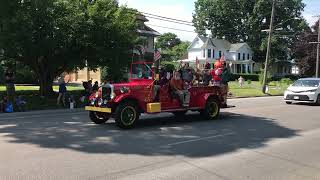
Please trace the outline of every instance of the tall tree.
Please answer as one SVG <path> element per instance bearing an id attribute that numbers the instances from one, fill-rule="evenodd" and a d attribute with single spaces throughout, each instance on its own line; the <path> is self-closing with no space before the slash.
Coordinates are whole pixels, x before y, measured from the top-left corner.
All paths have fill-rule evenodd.
<path id="1" fill-rule="evenodd" d="M 314 76 L 316 71 L 316 51 L 317 45 L 315 44 L 311 44 L 308 42 L 317 42 L 318 25 L 319 21 L 318 21 L 312 26 L 312 30 L 311 28 L 306 30 L 306 31 L 299 35 L 298 41 L 295 44 L 295 45 L 294 49 L 293 49 L 296 62 L 300 69 L 301 73 L 301 74 L 309 76 Z"/>
<path id="2" fill-rule="evenodd" d="M 165 33 L 163 34 L 157 38 L 156 45 L 156 47 L 162 49 L 162 50 L 166 50 L 170 48 L 172 48 L 177 45 L 181 43 L 181 41 L 177 36 L 176 34 L 172 33 Z"/>
<path id="3" fill-rule="evenodd" d="M 254 59 L 255 61 L 260 62 L 264 60 L 266 47 L 265 44 L 268 35 L 260 30 L 269 29 L 272 0 L 240 0 L 236 1 L 230 0 L 197 0 L 195 3 L 195 12 L 193 16 L 193 21 L 198 33 L 202 35 L 206 35 L 206 30 L 210 30 L 213 36 L 219 38 L 224 38 L 233 43 L 240 42 L 247 42 L 252 48 L 255 54 Z M 286 32 L 286 34 L 279 34 L 273 37 L 273 47 L 276 47 L 271 56 L 272 60 L 284 58 L 284 54 L 288 54 L 288 48 L 292 47 L 294 41 L 296 40 L 298 33 L 303 31 L 307 26 L 305 20 L 303 20 L 301 12 L 303 11 L 304 5 L 301 0 L 286 0 L 284 1 L 276 1 L 276 10 L 274 22 L 276 28 L 282 28 L 282 32 Z"/>
<path id="4" fill-rule="evenodd" d="M 40 94 L 47 95 L 53 92 L 52 85 L 53 79 L 58 76 L 63 72 L 82 68 L 87 65 L 92 69 L 102 65 L 112 67 L 111 74 L 115 75 L 119 75 L 119 69 L 125 68 L 129 59 L 129 51 L 133 45 L 133 42 L 136 38 L 136 26 L 135 15 L 132 10 L 125 7 L 119 7 L 117 1 L 113 0 L 97 0 L 93 1 L 83 0 L 66 1 L 62 0 L 48 0 L 44 1 L 40 0 L 5 0 L 0 2 L 0 7 L 7 7 L 0 11 L 0 23 L 1 27 L 0 36 L 0 49 L 4 50 L 4 57 L 14 59 L 23 63 L 31 68 L 36 74 L 40 82 Z"/>

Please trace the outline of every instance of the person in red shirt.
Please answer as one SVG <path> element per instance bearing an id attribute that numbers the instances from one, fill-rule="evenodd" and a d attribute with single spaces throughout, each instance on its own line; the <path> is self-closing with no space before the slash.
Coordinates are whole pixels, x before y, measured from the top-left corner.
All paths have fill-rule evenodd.
<path id="1" fill-rule="evenodd" d="M 221 79 L 222 70 L 220 61 L 216 61 L 214 65 L 216 67 L 212 70 L 211 74 L 213 79 L 213 85 L 216 86 L 220 86 L 222 78 Z"/>
<path id="2" fill-rule="evenodd" d="M 188 90 L 184 89 L 184 84 L 182 78 L 181 80 L 181 75 L 179 71 L 175 72 L 173 77 L 170 82 L 170 86 L 174 93 L 178 95 L 181 103 L 182 103 L 182 106 L 187 107 L 189 106 L 190 96 L 190 94 Z"/>

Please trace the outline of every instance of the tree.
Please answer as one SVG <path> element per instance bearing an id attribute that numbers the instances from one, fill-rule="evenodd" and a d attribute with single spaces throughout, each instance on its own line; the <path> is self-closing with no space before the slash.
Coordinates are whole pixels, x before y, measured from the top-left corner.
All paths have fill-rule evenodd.
<path id="1" fill-rule="evenodd" d="M 50 95 L 53 91 L 52 86 L 53 80 L 63 72 L 70 71 L 85 67 L 87 65 L 92 69 L 102 66 L 112 67 L 110 74 L 116 76 L 121 73 L 121 69 L 125 68 L 130 58 L 130 50 L 136 37 L 136 21 L 135 14 L 132 10 L 125 7 L 119 7 L 115 0 L 97 0 L 93 1 L 83 0 L 66 1 L 62 0 L 26 0 L 22 1 L 18 0 L 5 0 L 0 2 L 0 7 L 7 7 L 0 10 L 0 49 L 4 50 L 4 58 L 10 58 L 23 63 L 31 68 L 36 74 L 39 81 L 41 95 Z"/>
<path id="2" fill-rule="evenodd" d="M 195 12 L 193 17 L 193 21 L 197 32 L 201 35 L 206 35 L 206 29 L 210 30 L 213 36 L 219 38 L 224 38 L 228 40 L 232 43 L 243 42 L 247 42 L 252 48 L 254 52 L 254 60 L 258 62 L 264 61 L 266 48 L 267 34 L 260 30 L 269 29 L 272 0 L 241 0 L 237 1 L 229 0 L 217 0 L 213 1 L 209 0 L 197 0 L 195 3 Z M 282 28 L 282 31 L 286 34 L 275 34 L 272 46 L 276 47 L 271 55 L 271 60 L 281 59 L 285 58 L 283 54 L 289 54 L 288 49 L 291 48 L 299 33 L 303 31 L 307 26 L 306 21 L 303 20 L 301 12 L 303 11 L 304 5 L 301 0 L 288 0 L 284 1 L 276 1 L 276 7 L 274 23 L 277 28 Z"/>
<path id="3" fill-rule="evenodd" d="M 163 34 L 157 38 L 156 47 L 156 48 L 160 48 L 162 50 L 166 50 L 172 48 L 177 45 L 181 43 L 181 41 L 177 36 L 176 34 L 172 33 L 165 33 Z"/>
<path id="4" fill-rule="evenodd" d="M 318 26 L 319 21 L 317 21 L 313 27 L 312 25 L 312 29 L 310 28 L 306 30 L 306 31 L 299 35 L 298 41 L 295 44 L 294 49 L 293 49 L 296 62 L 300 69 L 301 74 L 309 76 L 314 76 L 316 71 L 316 51 L 317 45 L 315 44 L 311 44 L 308 42 L 317 42 L 317 38 Z"/>

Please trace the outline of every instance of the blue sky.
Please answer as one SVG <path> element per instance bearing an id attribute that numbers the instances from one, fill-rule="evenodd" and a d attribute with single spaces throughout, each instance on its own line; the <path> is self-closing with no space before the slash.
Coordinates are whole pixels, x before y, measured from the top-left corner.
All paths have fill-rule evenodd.
<path id="1" fill-rule="evenodd" d="M 195 0 L 119 0 L 120 4 L 124 5 L 125 3 L 129 7 L 137 9 L 142 12 L 154 14 L 178 19 L 188 21 L 192 21 L 192 14 L 194 10 L 194 4 Z M 160 27 L 159 26 L 185 30 L 190 31 L 194 31 L 194 27 L 162 21 L 154 19 L 149 19 L 148 25 L 161 33 L 170 32 L 177 34 L 179 38 L 183 40 L 187 40 L 192 41 L 196 35 L 196 33 L 188 32 L 184 32 L 173 30 L 168 29 Z M 318 18 L 312 17 L 315 15 L 320 14 L 320 0 L 302 0 L 306 5 L 305 10 L 303 14 L 307 20 L 309 24 L 313 25 Z"/>

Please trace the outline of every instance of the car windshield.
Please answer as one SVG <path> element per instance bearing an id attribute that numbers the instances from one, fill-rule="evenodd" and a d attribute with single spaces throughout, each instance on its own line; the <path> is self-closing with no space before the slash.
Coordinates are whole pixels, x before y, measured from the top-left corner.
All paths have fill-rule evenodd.
<path id="1" fill-rule="evenodd" d="M 146 63 L 142 64 L 132 64 L 132 71 L 131 78 L 136 79 L 152 79 L 152 67 L 151 69 L 152 64 L 149 64 Z"/>
<path id="2" fill-rule="evenodd" d="M 298 80 L 291 86 L 300 87 L 319 87 L 319 85 L 320 81 L 318 80 Z"/>

